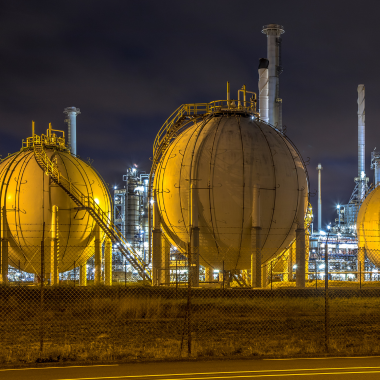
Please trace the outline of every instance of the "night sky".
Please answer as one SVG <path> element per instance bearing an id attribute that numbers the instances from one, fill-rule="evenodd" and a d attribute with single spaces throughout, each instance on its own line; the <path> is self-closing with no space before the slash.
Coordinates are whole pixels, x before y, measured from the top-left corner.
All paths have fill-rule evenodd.
<path id="1" fill-rule="evenodd" d="M 305 160 L 311 159 L 308 167 L 312 194 L 317 190 L 317 163 L 324 167 L 322 188 L 324 224 L 332 220 L 337 202 L 347 202 L 354 187 L 353 179 L 357 174 L 357 85 L 363 83 L 366 87 L 366 169 L 372 183 L 373 173 L 370 169 L 370 152 L 376 147 L 380 148 L 380 129 L 377 121 L 380 117 L 380 81 L 378 32 L 380 3 L 373 1 L 256 1 L 252 0 L 178 1 L 96 1 L 66 0 L 32 1 L 2 0 L 0 4 L 0 154 L 4 156 L 19 150 L 22 139 L 31 135 L 31 120 L 36 121 L 36 133 L 44 133 L 50 121 L 55 129 L 65 129 L 63 109 L 69 106 L 80 107 L 82 114 L 77 117 L 78 154 L 85 160 L 89 157 L 110 186 L 122 185 L 122 175 L 135 162 L 141 170 L 149 171 L 154 137 L 168 116 L 181 104 L 225 99 L 226 81 L 230 81 L 233 98 L 244 83 L 248 90 L 257 91 L 259 57 L 266 57 L 266 36 L 261 33 L 262 25 L 276 23 L 284 26 L 282 53 L 284 71 L 280 78 L 280 89 L 283 102 L 283 120 L 288 136 L 297 146 Z M 311 198 L 316 215 L 317 195 Z"/>

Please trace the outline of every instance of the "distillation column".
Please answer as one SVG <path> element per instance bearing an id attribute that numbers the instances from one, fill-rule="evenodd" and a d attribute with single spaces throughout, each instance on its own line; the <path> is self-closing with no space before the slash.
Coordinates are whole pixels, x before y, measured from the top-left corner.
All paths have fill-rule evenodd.
<path id="1" fill-rule="evenodd" d="M 316 169 L 318 170 L 318 231 L 320 232 L 322 229 L 322 208 L 321 189 L 321 173 L 322 169 L 323 169 L 321 164 L 318 164 L 318 165 Z"/>
<path id="2" fill-rule="evenodd" d="M 358 95 L 358 156 L 358 200 L 361 201 L 364 199 L 366 187 L 365 162 L 365 88 L 363 84 L 362 84 L 357 87 Z"/>
<path id="3" fill-rule="evenodd" d="M 306 256 L 305 247 L 305 231 L 304 224 L 305 212 L 304 199 L 305 195 L 304 194 L 304 190 L 300 190 L 299 197 L 299 201 L 297 213 L 297 218 L 296 241 L 296 288 L 305 288 L 305 254 Z"/>
<path id="4" fill-rule="evenodd" d="M 377 187 L 380 183 L 380 152 L 378 151 L 373 151 L 371 154 L 371 169 L 375 170 L 374 171 L 374 186 Z"/>
<path id="5" fill-rule="evenodd" d="M 1 283 L 5 285 L 6 284 L 8 284 L 8 225 L 6 215 L 6 209 L 5 205 L 2 209 L 1 226 L 2 226 L 1 253 Z"/>
<path id="6" fill-rule="evenodd" d="M 252 215 L 251 241 L 251 288 L 261 288 L 261 243 L 260 236 L 261 232 L 260 215 L 260 189 L 258 185 L 254 185 L 253 190 Z"/>
<path id="7" fill-rule="evenodd" d="M 259 61 L 259 65 L 258 69 L 259 77 L 258 85 L 259 93 L 259 107 L 260 119 L 265 122 L 269 122 L 269 118 L 268 114 L 269 110 L 269 105 L 268 90 L 269 82 L 268 73 L 269 61 L 262 57 Z"/>
<path id="8" fill-rule="evenodd" d="M 77 153 L 76 138 L 76 119 L 77 115 L 81 113 L 79 108 L 73 107 L 68 107 L 64 109 L 63 113 L 64 113 L 68 115 L 68 119 L 64 120 L 67 122 L 68 126 L 68 145 L 72 154 L 76 155 Z"/>
<path id="9" fill-rule="evenodd" d="M 59 284 L 59 240 L 58 227 L 59 229 L 58 222 L 59 222 L 58 217 L 58 208 L 55 204 L 52 207 L 51 237 L 51 247 L 50 274 L 50 282 L 51 286 Z"/>
<path id="10" fill-rule="evenodd" d="M 268 87 L 269 105 L 269 123 L 276 127 L 281 131 L 282 129 L 282 100 L 279 96 L 279 75 L 282 71 L 282 68 L 280 64 L 280 56 L 281 36 L 284 32 L 283 26 L 274 24 L 264 25 L 263 28 L 262 33 L 267 35 L 267 58 L 269 61 L 268 73 L 269 79 Z"/>

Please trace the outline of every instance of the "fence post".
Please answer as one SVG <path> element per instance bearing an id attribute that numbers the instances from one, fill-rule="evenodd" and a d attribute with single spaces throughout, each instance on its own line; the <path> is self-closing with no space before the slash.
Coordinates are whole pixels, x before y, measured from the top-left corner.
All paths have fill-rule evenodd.
<path id="1" fill-rule="evenodd" d="M 328 235 L 327 238 L 325 248 L 325 350 L 327 354 L 329 351 L 329 304 L 328 283 Z"/>
<path id="2" fill-rule="evenodd" d="M 191 265 L 192 261 L 191 254 L 191 245 L 192 244 L 188 243 L 188 283 L 187 304 L 187 323 L 188 343 L 188 357 L 191 357 L 191 282 L 192 278 L 191 273 Z"/>
<path id="3" fill-rule="evenodd" d="M 45 269 L 44 262 L 45 258 L 44 257 L 44 238 L 45 222 L 43 222 L 42 240 L 41 243 L 41 265 L 40 272 L 41 270 L 40 277 L 40 353 L 44 352 L 43 351 L 44 341 L 44 310 L 43 312 L 44 304 L 44 273 Z"/>

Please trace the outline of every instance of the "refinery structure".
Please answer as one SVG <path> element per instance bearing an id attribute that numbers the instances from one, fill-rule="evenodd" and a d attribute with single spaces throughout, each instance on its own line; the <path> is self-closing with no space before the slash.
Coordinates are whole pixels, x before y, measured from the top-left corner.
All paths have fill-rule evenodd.
<path id="1" fill-rule="evenodd" d="M 376 255 L 380 240 L 378 205 L 380 201 L 380 153 L 374 150 L 371 157 L 371 167 L 374 171 L 374 182 L 371 186 L 365 172 L 365 85 L 358 85 L 358 175 L 354 179 L 354 190 L 348 203 L 337 207 L 337 219 L 325 230 L 322 225 L 322 164 L 318 164 L 318 229 L 309 200 L 309 182 L 306 166 L 297 148 L 285 134 L 283 128 L 279 77 L 283 70 L 281 56 L 282 35 L 285 31 L 281 25 L 269 24 L 261 29 L 267 40 L 267 57 L 259 59 L 257 92 L 252 85 L 243 85 L 233 97 L 228 81 L 226 99 L 203 103 L 193 103 L 180 106 L 159 129 L 153 144 L 152 168 L 149 173 L 141 172 L 135 164 L 126 169 L 121 186 L 109 189 L 100 175 L 90 163 L 82 161 L 77 154 L 76 119 L 81 110 L 75 107 L 65 107 L 67 131 L 56 130 L 50 125 L 45 134 L 37 134 L 33 123 L 31 136 L 24 141 L 20 151 L 10 155 L 0 162 L 1 252 L 1 282 L 6 284 L 21 278 L 34 282 L 55 285 L 68 278 L 82 287 L 90 283 L 111 285 L 116 281 L 140 281 L 156 286 L 170 286 L 189 282 L 193 286 L 235 286 L 261 288 L 280 281 L 287 285 L 302 288 L 310 281 L 325 278 L 325 262 L 332 278 L 344 281 L 363 281 L 376 278 L 378 259 Z"/>

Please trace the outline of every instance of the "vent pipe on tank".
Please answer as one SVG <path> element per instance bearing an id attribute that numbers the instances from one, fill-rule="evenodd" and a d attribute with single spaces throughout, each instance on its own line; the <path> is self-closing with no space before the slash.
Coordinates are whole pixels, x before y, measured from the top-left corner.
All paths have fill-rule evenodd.
<path id="1" fill-rule="evenodd" d="M 363 200 L 365 194 L 366 186 L 365 163 L 365 86 L 362 84 L 358 86 L 357 90 L 358 92 L 358 151 L 358 197 L 359 201 Z"/>
<path id="2" fill-rule="evenodd" d="M 268 118 L 269 116 L 269 123 L 276 127 L 278 129 L 282 131 L 282 100 L 279 95 L 279 76 L 283 70 L 281 64 L 281 44 L 282 40 L 280 36 L 285 32 L 282 25 L 275 24 L 264 25 L 263 28 L 262 33 L 267 35 L 267 57 L 269 61 L 268 73 L 269 79 L 268 85 L 269 107 Z"/>
<path id="3" fill-rule="evenodd" d="M 76 143 L 76 116 L 81 113 L 79 108 L 73 107 L 68 107 L 64 109 L 63 113 L 68 114 L 68 118 L 64 120 L 68 125 L 68 146 L 72 154 L 76 155 L 77 154 Z"/>
<path id="4" fill-rule="evenodd" d="M 322 229 L 322 209 L 321 190 L 321 173 L 322 169 L 323 169 L 321 164 L 318 164 L 318 167 L 316 168 L 318 171 L 318 231 L 321 231 Z"/>
<path id="5" fill-rule="evenodd" d="M 264 58 L 260 58 L 258 70 L 259 76 L 258 89 L 259 87 L 259 107 L 260 119 L 266 122 L 269 122 L 268 110 L 268 69 L 269 63 L 268 59 Z"/>

